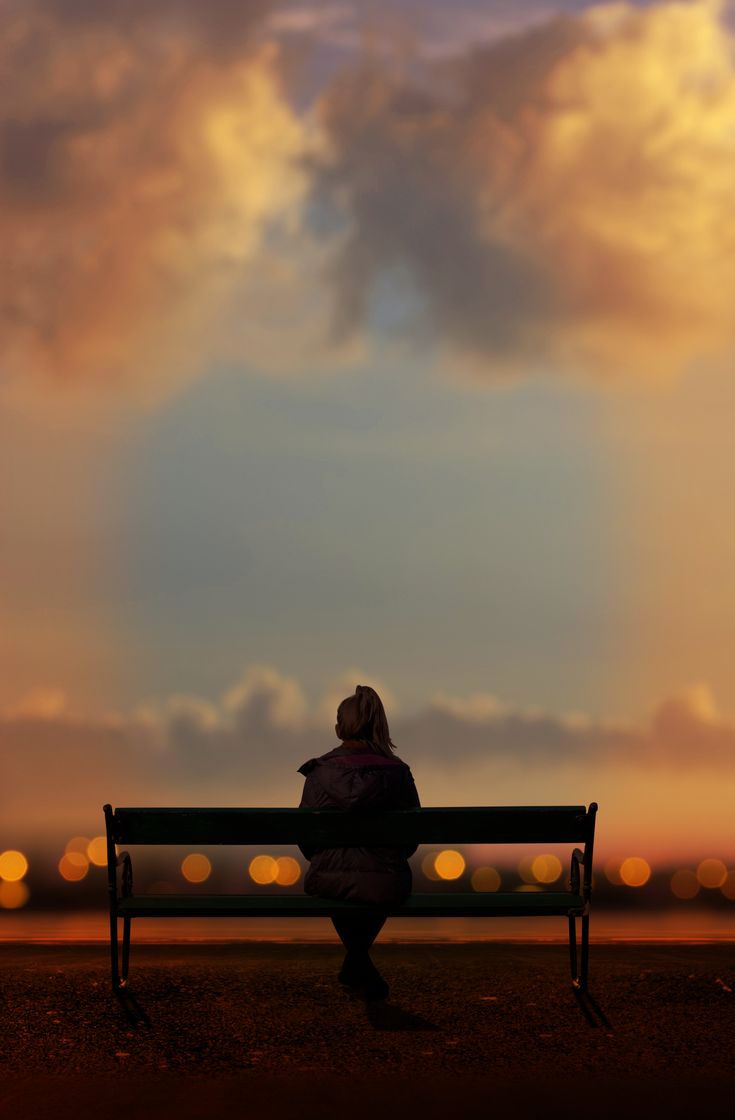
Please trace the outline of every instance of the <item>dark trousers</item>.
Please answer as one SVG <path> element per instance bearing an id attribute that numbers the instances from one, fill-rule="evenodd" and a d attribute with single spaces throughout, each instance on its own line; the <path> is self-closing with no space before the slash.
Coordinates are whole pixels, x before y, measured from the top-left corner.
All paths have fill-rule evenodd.
<path id="1" fill-rule="evenodd" d="M 332 916 L 332 922 L 347 952 L 355 956 L 366 956 L 375 939 L 385 923 L 387 917 L 378 913 L 342 913 Z"/>

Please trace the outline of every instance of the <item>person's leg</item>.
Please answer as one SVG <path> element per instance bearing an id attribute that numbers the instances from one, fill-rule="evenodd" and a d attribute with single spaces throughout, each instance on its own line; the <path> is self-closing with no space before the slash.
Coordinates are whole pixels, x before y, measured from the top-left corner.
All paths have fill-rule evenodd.
<path id="1" fill-rule="evenodd" d="M 372 913 L 341 913 L 331 917 L 334 926 L 348 953 L 352 953 L 358 956 L 366 956 L 375 939 L 387 920 L 384 915 Z"/>
<path id="2" fill-rule="evenodd" d="M 369 950 L 386 921 L 385 915 L 365 913 L 342 913 L 332 916 L 332 922 L 346 949 L 346 954 L 339 975 L 340 982 L 352 987 L 362 987 L 369 998 L 386 998 L 388 994 L 388 986 L 376 968 L 369 955 Z"/>

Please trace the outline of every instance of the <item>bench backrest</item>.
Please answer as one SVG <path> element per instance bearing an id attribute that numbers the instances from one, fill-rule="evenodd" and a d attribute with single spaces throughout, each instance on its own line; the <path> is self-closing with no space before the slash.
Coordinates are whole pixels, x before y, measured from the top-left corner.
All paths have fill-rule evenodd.
<path id="1" fill-rule="evenodd" d="M 319 847 L 405 845 L 447 843 L 592 843 L 596 806 L 593 802 L 588 811 L 584 806 L 433 808 L 352 812 L 291 808 L 113 808 L 105 806 L 109 841 L 118 844 L 196 844 L 203 845 L 236 844 L 301 844 Z"/>

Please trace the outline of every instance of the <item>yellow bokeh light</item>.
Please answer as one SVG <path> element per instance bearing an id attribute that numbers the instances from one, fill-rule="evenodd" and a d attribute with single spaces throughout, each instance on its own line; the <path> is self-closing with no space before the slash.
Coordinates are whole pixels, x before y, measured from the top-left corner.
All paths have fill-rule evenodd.
<path id="1" fill-rule="evenodd" d="M 534 877 L 538 882 L 547 884 L 552 883 L 558 880 L 562 873 L 562 865 L 560 860 L 555 855 L 549 854 L 542 854 L 533 859 L 531 867 Z"/>
<path id="2" fill-rule="evenodd" d="M 471 877 L 471 887 L 477 892 L 496 892 L 499 888 L 501 884 L 501 876 L 495 868 L 487 866 L 485 867 L 480 867 L 474 870 Z"/>
<path id="3" fill-rule="evenodd" d="M 81 881 L 88 873 L 89 863 L 85 855 L 79 852 L 73 851 L 65 853 L 59 862 L 58 867 L 59 872 L 64 879 L 70 882 Z"/>
<path id="4" fill-rule="evenodd" d="M 210 876 L 212 868 L 210 860 L 204 855 L 199 853 L 191 853 L 185 857 L 181 864 L 181 870 L 182 874 L 186 880 L 192 883 L 198 883 L 206 881 Z"/>
<path id="5" fill-rule="evenodd" d="M 522 880 L 528 884 L 532 884 L 536 882 L 536 878 L 533 869 L 534 856 L 528 855 L 520 859 L 518 866 L 518 872 Z"/>
<path id="6" fill-rule="evenodd" d="M 290 886 L 296 883 L 299 879 L 301 874 L 301 870 L 297 861 L 290 857 L 279 857 L 276 861 L 276 869 L 275 882 L 280 886 Z"/>
<path id="7" fill-rule="evenodd" d="M 437 873 L 434 865 L 436 853 L 430 853 L 423 857 L 421 865 L 421 870 L 425 877 L 432 881 L 438 881 L 440 877 Z"/>
<path id="8" fill-rule="evenodd" d="M 65 854 L 76 853 L 81 854 L 87 857 L 87 851 L 90 841 L 89 837 L 79 835 L 71 838 L 66 844 L 65 849 Z"/>
<path id="9" fill-rule="evenodd" d="M 678 898 L 684 900 L 694 898 L 698 893 L 700 889 L 700 884 L 695 873 L 689 869 L 679 869 L 672 876 L 670 885 L 672 893 Z"/>
<path id="10" fill-rule="evenodd" d="M 721 886 L 722 893 L 727 899 L 735 900 L 735 870 L 730 870 L 727 875 L 725 882 Z"/>
<path id="11" fill-rule="evenodd" d="M 276 879 L 278 872 L 278 868 L 277 861 L 272 857 L 268 855 L 258 855 L 251 860 L 249 866 L 249 873 L 252 880 L 256 883 L 262 885 L 273 883 Z"/>
<path id="12" fill-rule="evenodd" d="M 106 866 L 107 862 L 107 841 L 105 836 L 97 836 L 90 841 L 86 849 L 86 854 L 90 863 L 96 866 Z"/>
<path id="13" fill-rule="evenodd" d="M 18 880 L 16 881 L 4 881 L 0 882 L 0 907 L 7 909 L 17 909 L 23 907 L 28 900 L 30 892 L 27 886 L 24 882 Z"/>
<path id="14" fill-rule="evenodd" d="M 466 865 L 465 860 L 461 853 L 455 850 L 448 849 L 438 853 L 434 859 L 434 869 L 441 880 L 454 880 L 459 878 L 464 872 Z"/>
<path id="15" fill-rule="evenodd" d="M 639 888 L 644 885 L 649 880 L 651 873 L 651 868 L 647 861 L 640 857 L 628 857 L 620 864 L 620 876 L 622 881 L 626 886 Z"/>
<path id="16" fill-rule="evenodd" d="M 16 882 L 22 879 L 28 871 L 28 863 L 27 859 L 23 853 L 17 850 L 7 850 L 0 854 L 0 880 L 4 880 L 8 882 Z"/>
<path id="17" fill-rule="evenodd" d="M 720 888 L 725 882 L 727 878 L 727 869 L 724 863 L 720 859 L 709 858 L 700 862 L 697 868 L 696 875 L 699 882 L 703 887 L 710 888 Z"/>

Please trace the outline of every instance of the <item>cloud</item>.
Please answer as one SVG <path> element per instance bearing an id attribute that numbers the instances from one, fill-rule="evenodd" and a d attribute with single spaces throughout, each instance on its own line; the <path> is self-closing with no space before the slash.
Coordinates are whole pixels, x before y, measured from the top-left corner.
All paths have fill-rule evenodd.
<path id="1" fill-rule="evenodd" d="M 17 704 L 0 716 L 0 792 L 5 832 L 26 836 L 42 827 L 70 828 L 75 833 L 97 828 L 102 803 L 262 805 L 297 804 L 301 788 L 300 763 L 337 745 L 331 722 L 323 713 L 333 690 L 328 684 L 324 697 L 308 704 L 299 682 L 270 666 L 252 666 L 217 703 L 193 696 L 174 696 L 127 714 L 93 719 L 43 705 Z M 608 837 L 624 830 L 630 814 L 649 797 L 674 821 L 680 811 L 699 808 L 704 830 L 717 797 L 729 796 L 735 772 L 735 725 L 718 715 L 705 686 L 699 685 L 662 701 L 646 726 L 513 708 L 488 694 L 439 698 L 413 714 L 401 714 L 392 703 L 388 709 L 391 731 L 401 756 L 411 764 L 425 804 L 577 803 L 597 796 L 609 809 Z M 37 697 L 52 696 L 52 690 L 41 690 Z"/>
<path id="2" fill-rule="evenodd" d="M 217 333 L 210 328 L 233 292 L 249 280 L 273 228 L 292 225 L 305 184 L 298 168 L 304 149 L 304 128 L 283 95 L 277 48 L 257 36 L 265 4 L 155 0 L 96 4 L 89 0 L 23 2 L 4 5 L 0 68 L 3 75 L 0 117 L 0 236 L 3 246 L 0 317 L 3 345 L 0 368 L 5 378 L 37 376 L 52 384 L 135 388 L 152 397 L 195 372 L 217 351 Z"/>
<path id="3" fill-rule="evenodd" d="M 319 191 L 331 196 L 346 225 L 345 242 L 330 277 L 336 300 L 335 334 L 348 335 L 368 323 L 376 284 L 391 268 L 407 267 L 424 305 L 424 316 L 410 327 L 449 349 L 453 361 L 489 378 L 532 372 L 572 372 L 604 378 L 671 375 L 732 347 L 733 331 L 729 294 L 735 282 L 733 195 L 735 188 L 735 57 L 732 37 L 718 4 L 705 1 L 635 6 L 623 3 L 596 6 L 478 48 L 413 80 L 373 59 L 343 75 L 322 97 L 321 116 L 330 155 L 319 171 Z"/>

